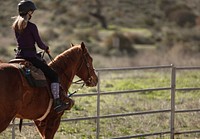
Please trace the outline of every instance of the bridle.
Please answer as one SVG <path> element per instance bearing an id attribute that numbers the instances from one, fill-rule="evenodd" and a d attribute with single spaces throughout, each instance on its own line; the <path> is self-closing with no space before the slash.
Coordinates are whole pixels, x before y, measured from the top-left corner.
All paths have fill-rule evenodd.
<path id="1" fill-rule="evenodd" d="M 68 91 L 68 97 L 70 97 L 75 94 L 84 87 L 86 83 L 89 83 L 90 84 L 93 78 L 93 77 L 90 72 L 91 68 L 90 70 L 90 65 L 86 57 L 88 54 L 88 52 L 86 52 L 82 54 L 82 60 L 80 65 L 77 70 L 77 74 L 82 68 L 82 67 L 84 64 L 85 63 L 87 68 L 88 76 L 87 80 L 85 82 L 83 79 L 79 79 L 79 80 L 73 82 L 72 80 L 72 84 L 82 84 L 81 87 L 74 91 L 72 93 Z M 92 68 L 93 71 L 96 69 Z M 67 77 L 66 73 L 65 76 Z"/>
<path id="2" fill-rule="evenodd" d="M 87 69 L 88 77 L 86 81 L 84 81 L 84 85 L 86 83 L 89 83 L 90 84 L 93 78 L 92 73 L 91 75 L 91 70 L 93 70 L 94 72 L 95 69 L 91 67 L 86 57 L 87 57 L 88 53 L 89 52 L 84 52 L 86 53 L 82 54 L 82 61 L 79 67 L 78 66 L 77 74 L 79 72 L 84 64 L 85 62 Z M 79 82 L 84 80 L 82 79 L 79 80 L 72 83 L 79 84 L 81 84 Z"/>

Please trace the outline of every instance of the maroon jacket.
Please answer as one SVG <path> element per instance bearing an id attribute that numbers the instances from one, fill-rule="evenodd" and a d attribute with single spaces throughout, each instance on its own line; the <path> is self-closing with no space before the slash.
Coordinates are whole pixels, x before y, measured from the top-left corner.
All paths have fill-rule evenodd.
<path id="1" fill-rule="evenodd" d="M 18 50 L 19 50 L 16 56 L 17 57 L 25 57 L 23 58 L 30 57 L 35 57 L 37 52 L 36 51 L 35 43 L 37 43 L 38 47 L 44 50 L 47 50 L 48 48 L 49 47 L 45 45 L 42 41 L 39 35 L 38 30 L 36 25 L 30 22 L 29 23 L 28 21 L 27 26 L 23 31 L 22 33 L 19 33 L 15 31 L 15 35 L 17 40 L 18 46 Z"/>

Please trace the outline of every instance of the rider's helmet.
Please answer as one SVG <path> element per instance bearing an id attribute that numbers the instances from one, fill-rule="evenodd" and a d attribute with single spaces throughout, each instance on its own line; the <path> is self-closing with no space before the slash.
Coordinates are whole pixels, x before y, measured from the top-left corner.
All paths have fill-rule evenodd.
<path id="1" fill-rule="evenodd" d="M 22 15 L 26 15 L 29 11 L 33 11 L 37 9 L 35 5 L 32 1 L 28 0 L 21 0 L 18 5 L 18 11 L 19 15 L 24 16 Z"/>

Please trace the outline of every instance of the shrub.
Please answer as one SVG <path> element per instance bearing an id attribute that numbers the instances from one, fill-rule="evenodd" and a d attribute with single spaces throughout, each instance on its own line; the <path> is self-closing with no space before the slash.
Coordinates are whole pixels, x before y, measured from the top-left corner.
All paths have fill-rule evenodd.
<path id="1" fill-rule="evenodd" d="M 167 10 L 165 14 L 169 21 L 171 21 L 175 22 L 178 26 L 183 27 L 185 26 L 190 27 L 194 26 L 196 23 L 196 17 L 197 17 L 189 7 L 185 5 L 176 5 L 172 7 Z"/>
<path id="2" fill-rule="evenodd" d="M 154 44 L 155 40 L 153 37 L 154 36 L 146 36 L 142 34 L 132 33 L 127 33 L 125 34 L 128 39 L 133 43 L 136 44 Z"/>
<path id="3" fill-rule="evenodd" d="M 166 11 L 173 5 L 177 2 L 173 0 L 160 0 L 158 1 L 157 2 L 159 9 Z"/>
<path id="4" fill-rule="evenodd" d="M 130 39 L 125 36 L 124 34 L 117 32 L 114 33 L 109 37 L 105 40 L 105 45 L 108 50 L 108 52 L 109 52 L 115 55 L 122 54 L 126 54 L 131 55 L 135 53 L 136 51 L 132 45 L 133 44 Z"/>

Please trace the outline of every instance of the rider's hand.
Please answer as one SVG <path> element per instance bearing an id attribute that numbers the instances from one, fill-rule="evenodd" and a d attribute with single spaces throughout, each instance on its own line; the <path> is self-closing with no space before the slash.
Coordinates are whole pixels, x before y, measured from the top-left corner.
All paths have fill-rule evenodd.
<path id="1" fill-rule="evenodd" d="M 44 51 L 49 54 L 50 54 L 50 52 L 49 47 Z"/>
<path id="2" fill-rule="evenodd" d="M 46 53 L 50 54 L 50 50 L 48 50 L 50 49 L 46 50 Z"/>

